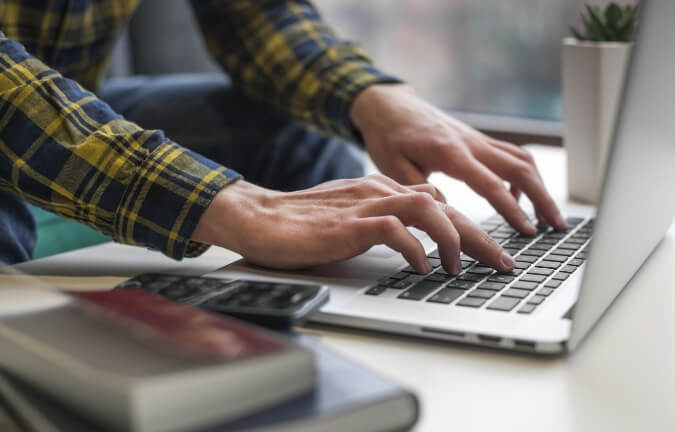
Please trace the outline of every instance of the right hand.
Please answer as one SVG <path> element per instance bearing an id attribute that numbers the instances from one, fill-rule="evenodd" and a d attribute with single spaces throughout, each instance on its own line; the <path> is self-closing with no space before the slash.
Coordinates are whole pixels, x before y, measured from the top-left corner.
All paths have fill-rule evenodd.
<path id="1" fill-rule="evenodd" d="M 427 273 L 432 270 L 422 245 L 405 227 L 414 226 L 423 230 L 437 243 L 443 267 L 453 275 L 461 272 L 460 249 L 476 259 L 501 271 L 511 271 L 515 262 L 494 240 L 462 214 L 443 202 L 439 193 L 432 185 L 403 186 L 383 175 L 375 174 L 363 178 L 330 181 L 308 189 L 287 193 L 268 190 L 240 180 L 220 191 L 202 216 L 193 235 L 193 240 L 226 248 L 235 251 L 254 264 L 283 269 L 300 268 L 342 260 L 361 254 L 376 244 L 384 244 L 400 252 L 418 273 Z"/>

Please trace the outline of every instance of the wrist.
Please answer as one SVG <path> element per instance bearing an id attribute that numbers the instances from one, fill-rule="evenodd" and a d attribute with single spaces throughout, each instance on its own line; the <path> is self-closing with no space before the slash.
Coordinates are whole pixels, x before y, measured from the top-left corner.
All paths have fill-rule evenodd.
<path id="1" fill-rule="evenodd" d="M 192 240 L 225 248 L 241 254 L 245 244 L 245 240 L 248 235 L 247 227 L 255 222 L 259 206 L 263 205 L 269 194 L 273 192 L 242 180 L 239 180 L 220 190 L 214 197 L 212 201 L 202 215 L 192 236 Z"/>
<path id="2" fill-rule="evenodd" d="M 393 95 L 398 93 L 415 94 L 415 90 L 410 85 L 394 83 L 395 84 L 376 84 L 368 87 L 358 94 L 352 103 L 349 114 L 351 120 L 355 127 L 363 133 L 377 123 L 378 113 L 391 99 Z"/>

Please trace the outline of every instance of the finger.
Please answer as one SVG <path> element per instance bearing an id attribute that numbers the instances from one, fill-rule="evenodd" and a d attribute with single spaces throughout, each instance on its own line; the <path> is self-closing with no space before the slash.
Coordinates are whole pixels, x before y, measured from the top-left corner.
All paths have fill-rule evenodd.
<path id="1" fill-rule="evenodd" d="M 515 228 L 522 233 L 530 235 L 534 234 L 536 230 L 523 210 L 519 207 L 517 202 L 505 187 L 502 179 L 479 161 L 475 159 L 469 159 L 467 165 L 462 173 L 460 173 L 461 178 L 476 192 L 487 199 L 494 208 Z"/>
<path id="2" fill-rule="evenodd" d="M 365 202 L 359 212 L 359 216 L 366 217 L 391 215 L 396 216 L 404 225 L 420 227 L 438 244 L 438 250 L 444 268 L 453 274 L 457 274 L 461 271 L 460 252 L 460 236 L 448 217 L 439 207 L 437 203 L 428 193 L 412 193 L 411 194 L 399 195 Z"/>
<path id="3" fill-rule="evenodd" d="M 510 187 L 510 192 L 516 201 L 517 202 L 519 202 L 522 192 L 518 187 L 513 184 L 511 184 Z"/>
<path id="4" fill-rule="evenodd" d="M 511 143 L 493 139 L 491 142 L 494 146 L 503 151 L 506 152 L 533 167 L 543 188 L 543 180 L 534 159 L 531 154 L 531 153 Z M 555 229 L 566 229 L 567 225 L 561 215 L 559 210 L 556 205 L 556 210 L 558 214 L 555 222 L 547 222 L 546 217 L 542 215 L 537 214 L 537 218 L 543 222 L 551 224 Z"/>
<path id="5" fill-rule="evenodd" d="M 514 260 L 497 242 L 465 216 L 455 209 L 447 205 L 440 205 L 451 220 L 453 224 L 460 234 L 462 250 L 466 253 L 479 261 L 488 265 L 502 272 L 508 272 L 512 270 L 514 265 Z"/>
<path id="6" fill-rule="evenodd" d="M 357 223 L 357 228 L 355 231 L 358 237 L 357 240 L 361 246 L 361 250 L 366 250 L 370 247 L 379 244 L 384 244 L 396 251 L 400 252 L 409 264 L 420 274 L 426 274 L 432 271 L 432 267 L 426 257 L 424 249 L 421 243 L 408 231 L 400 220 L 394 216 L 382 216 L 380 217 L 370 217 L 360 219 Z"/>
<path id="7" fill-rule="evenodd" d="M 542 216 L 545 221 L 557 229 L 565 229 L 566 225 L 555 203 L 549 194 L 535 168 L 522 160 L 513 156 L 509 153 L 494 147 L 490 147 L 482 159 L 492 171 L 513 184 L 524 192 L 532 202 L 538 215 Z"/>
<path id="8" fill-rule="evenodd" d="M 427 183 L 416 185 L 410 186 L 406 186 L 410 192 L 419 192 L 426 193 L 436 200 L 443 197 L 439 190 L 432 185 Z"/>

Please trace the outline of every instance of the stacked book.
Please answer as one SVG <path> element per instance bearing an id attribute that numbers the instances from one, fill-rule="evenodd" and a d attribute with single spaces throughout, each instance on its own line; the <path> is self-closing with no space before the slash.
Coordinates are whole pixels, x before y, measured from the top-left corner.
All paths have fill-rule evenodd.
<path id="1" fill-rule="evenodd" d="M 369 431 L 400 430 L 413 426 L 419 413 L 415 396 L 385 379 L 326 349 L 310 336 L 285 337 L 226 317 L 176 303 L 140 290 L 121 290 L 68 294 L 10 286 L 0 288 L 0 422 L 3 430 L 12 430 L 8 424 L 15 422 L 18 430 L 57 431 L 126 430 L 133 431 L 321 431 L 352 430 Z"/>

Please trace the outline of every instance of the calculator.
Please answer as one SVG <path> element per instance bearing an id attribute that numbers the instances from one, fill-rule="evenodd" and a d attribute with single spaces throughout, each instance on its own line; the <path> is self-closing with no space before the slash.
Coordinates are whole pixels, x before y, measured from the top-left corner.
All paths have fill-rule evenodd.
<path id="1" fill-rule="evenodd" d="M 329 289 L 321 285 L 220 278 L 188 276 L 171 274 L 147 273 L 135 277 L 119 284 L 115 289 L 139 289 L 163 296 L 171 300 L 227 315 L 269 328 L 281 329 L 302 323 L 310 314 L 326 303 L 329 297 Z"/>

